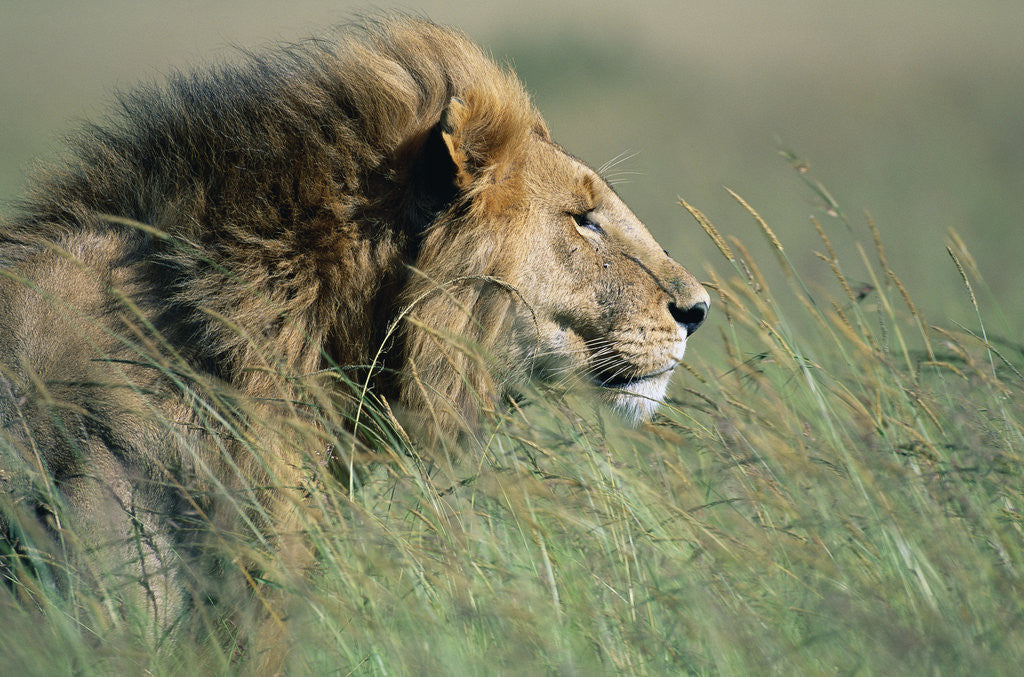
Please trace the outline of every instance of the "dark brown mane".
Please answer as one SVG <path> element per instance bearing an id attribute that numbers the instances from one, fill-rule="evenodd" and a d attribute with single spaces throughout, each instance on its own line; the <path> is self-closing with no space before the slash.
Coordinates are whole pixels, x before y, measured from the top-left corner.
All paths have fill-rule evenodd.
<path id="1" fill-rule="evenodd" d="M 492 146 L 519 138 L 542 124 L 515 77 L 496 66 L 460 34 L 424 21 L 399 17 L 344 30 L 337 40 L 310 41 L 253 56 L 241 65 L 173 76 L 168 83 L 121 95 L 118 111 L 103 123 L 89 126 L 74 140 L 72 156 L 40 180 L 18 216 L 0 235 L 0 261 L 13 262 L 42 246 L 77 251 L 101 237 L 106 256 L 132 271 L 130 279 L 144 311 L 148 303 L 157 328 L 176 347 L 230 382 L 254 394 L 270 386 L 254 367 L 276 366 L 307 374 L 327 363 L 368 364 L 397 308 L 401 287 L 420 250 L 425 229 L 452 205 L 437 195 L 433 168 L 422 166 L 422 148 L 452 96 L 489 111 L 476 119 L 476 136 Z M 136 221 L 170 237 L 154 236 L 125 222 Z M 484 152 L 467 144 L 466 153 Z"/>

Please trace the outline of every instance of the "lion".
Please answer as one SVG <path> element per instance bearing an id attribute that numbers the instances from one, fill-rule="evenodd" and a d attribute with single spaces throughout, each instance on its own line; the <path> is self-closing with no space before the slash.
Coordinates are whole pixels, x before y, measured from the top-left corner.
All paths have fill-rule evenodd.
<path id="1" fill-rule="evenodd" d="M 0 424 L 8 530 L 18 521 L 21 540 L 44 534 L 130 576 L 158 625 L 171 624 L 189 600 L 178 557 L 201 547 L 198 522 L 215 529 L 239 520 L 260 524 L 283 521 L 301 498 L 303 460 L 271 414 L 294 396 L 296 379 L 323 377 L 330 387 L 368 397 L 413 430 L 422 447 L 471 432 L 481 411 L 498 406 L 526 383 L 574 378 L 589 382 L 632 424 L 653 415 L 691 336 L 707 317 L 710 296 L 699 282 L 667 254 L 603 178 L 556 143 L 519 80 L 459 33 L 421 19 L 394 16 L 345 29 L 336 38 L 291 45 L 214 71 L 172 75 L 167 83 L 123 94 L 116 115 L 79 133 L 67 158 L 36 181 L 16 214 L 0 228 Z M 259 487 L 253 507 L 218 506 L 195 486 Z M 271 465 L 248 454 L 244 439 L 266 435 L 279 458 Z M 72 525 L 78 540 L 70 544 L 62 525 Z"/>

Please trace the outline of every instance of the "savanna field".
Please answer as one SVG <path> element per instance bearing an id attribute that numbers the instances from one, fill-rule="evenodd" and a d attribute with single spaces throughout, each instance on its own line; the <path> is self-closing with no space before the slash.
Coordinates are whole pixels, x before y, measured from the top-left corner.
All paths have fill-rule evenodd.
<path id="1" fill-rule="evenodd" d="M 104 576 L 100 592 L 73 586 L 62 596 L 27 549 L 10 585 L 0 589 L 0 673 L 18 675 L 243 674 L 260 648 L 243 644 L 249 618 L 269 614 L 279 641 L 292 643 L 287 674 L 345 675 L 608 674 L 1015 674 L 1024 660 L 1024 404 L 1024 344 L 1021 333 L 1019 194 L 1008 189 L 1024 176 L 1014 104 L 1024 96 L 994 76 L 961 103 L 935 93 L 957 90 L 1000 60 L 1002 52 L 910 88 L 948 103 L 947 108 L 922 107 L 858 145 L 853 123 L 819 110 L 788 129 L 787 116 L 816 105 L 818 94 L 792 88 L 729 89 L 709 104 L 666 87 L 670 57 L 656 50 L 658 75 L 632 79 L 628 57 L 603 62 L 578 56 L 591 46 L 576 37 L 565 52 L 549 54 L 577 84 L 559 87 L 559 69 L 540 70 L 530 42 L 490 41 L 510 54 L 561 141 L 597 166 L 623 151 L 615 132 L 641 139 L 645 119 L 670 122 L 663 149 L 618 161 L 605 172 L 658 238 L 710 289 L 712 315 L 691 341 L 666 405 L 652 422 L 632 430 L 572 383 L 539 386 L 514 406 L 494 412 L 453 466 L 426 468 L 414 460 L 412 444 L 387 407 L 340 371 L 334 376 L 362 406 L 345 422 L 317 383 L 310 382 L 294 407 L 315 412 L 316 427 L 296 417 L 288 437 L 308 456 L 308 503 L 296 506 L 299 526 L 319 555 L 313 571 L 285 571 L 254 531 L 222 534 L 222 566 L 234 586 L 178 623 L 190 629 L 174 643 L 153 632 L 144 609 L 118 607 L 119 577 Z M 885 70 L 868 70 L 837 88 L 871 120 L 884 120 Z M 269 451 L 239 409 L 213 391 L 203 406 L 256 457 Z M 735 136 L 696 131 L 676 118 L 714 116 L 708 106 L 744 105 L 725 116 Z M 324 470 L 324 451 L 375 461 L 344 485 Z M 587 78 L 604 79 L 606 104 L 594 112 L 593 130 L 576 124 Z M 927 136 L 973 114 L 985 120 L 921 142 L 908 128 Z M 251 580 L 239 561 L 262 561 L 266 580 Z M 700 91 L 713 92 L 724 71 L 699 77 Z M 781 139 L 748 122 L 760 115 L 772 120 Z M 240 507 L 259 511 L 255 498 L 239 494 Z M 927 39 L 911 31 L 908 52 Z M 59 136 L 67 123 L 34 132 Z"/>
<path id="2" fill-rule="evenodd" d="M 408 444 L 385 411 L 368 397 L 361 416 L 374 448 L 358 450 L 385 456 L 352 493 L 317 471 L 316 454 L 309 454 L 315 484 L 301 521 L 321 556 L 315 572 L 266 583 L 285 592 L 270 614 L 295 644 L 288 668 L 296 674 L 682 674 L 820 673 L 911 674 L 942 672 L 1011 673 L 1021 659 L 1022 484 L 1020 479 L 1022 346 L 999 335 L 999 320 L 980 311 L 983 281 L 968 250 L 955 240 L 948 256 L 963 285 L 962 303 L 978 311 L 975 326 L 937 326 L 924 319 L 887 260 L 881 237 L 870 222 L 827 221 L 845 238 L 860 232 L 863 261 L 840 261 L 821 221 L 814 220 L 822 259 L 835 273 L 830 283 L 812 291 L 758 212 L 736 197 L 778 256 L 754 262 L 741 238 L 722 234 L 692 205 L 686 205 L 722 254 L 708 272 L 718 320 L 701 338 L 701 359 L 689 361 L 662 416 L 634 431 L 584 397 L 552 389 L 490 419 L 473 458 L 447 472 L 427 473 L 407 456 Z M 69 602 L 27 563 L 3 598 L 2 655 L 13 674 L 177 674 L 200 666 L 203 672 L 230 673 L 241 667 L 227 645 L 210 640 L 242 631 L 215 614 L 260 605 L 259 593 L 231 591 L 216 612 L 199 610 L 187 622 L 203 629 L 190 642 L 166 644 L 150 635 L 145 610 L 116 608 L 118 578 L 104 578 L 110 597 L 75 589 Z M 227 568 L 233 547 L 251 557 L 256 537 L 226 533 Z M 855 286 L 843 271 L 847 266 L 866 269 L 872 284 Z M 240 423 L 234 430 L 254 454 L 267 453 Z M 769 286 L 763 269 L 771 267 L 786 279 L 781 287 Z M 327 443 L 347 450 L 357 443 L 339 434 Z"/>

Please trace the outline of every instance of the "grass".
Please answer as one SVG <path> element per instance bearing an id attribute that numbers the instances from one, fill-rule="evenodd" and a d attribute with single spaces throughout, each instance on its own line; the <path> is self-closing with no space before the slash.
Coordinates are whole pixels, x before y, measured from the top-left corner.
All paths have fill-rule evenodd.
<path id="1" fill-rule="evenodd" d="M 737 194 L 737 207 L 777 256 L 755 262 L 742 238 L 722 233 L 695 208 L 684 203 L 723 255 L 706 272 L 715 300 L 709 325 L 693 341 L 672 399 L 652 424 L 629 430 L 582 392 L 544 392 L 495 417 L 452 472 L 427 474 L 404 454 L 409 449 L 380 408 L 369 401 L 361 414 L 392 461 L 372 467 L 351 495 L 310 462 L 311 495 L 300 524 L 319 554 L 316 570 L 227 595 L 186 638 L 174 643 L 148 634 L 138 609 L 115 609 L 108 596 L 77 589 L 71 602 L 38 577 L 24 576 L 0 597 L 0 654 L 10 675 L 230 673 L 247 669 L 231 641 L 247 621 L 228 621 L 225 609 L 258 607 L 267 588 L 280 591 L 271 614 L 295 644 L 288 663 L 291 674 L 841 674 L 1012 673 L 1024 660 L 1024 486 L 1019 469 L 1024 440 L 1024 408 L 1015 394 L 1024 384 L 1024 345 L 1001 337 L 999 310 L 988 305 L 983 277 L 960 238 L 950 236 L 950 272 L 963 280 L 962 303 L 975 312 L 975 326 L 940 326 L 923 317 L 884 252 L 884 231 L 868 218 L 848 220 L 826 189 L 802 172 L 821 208 L 807 235 L 821 240 L 820 269 L 797 269 L 770 225 Z M 852 241 L 859 259 L 838 261 L 834 239 Z M 269 452 L 239 427 L 238 434 L 255 455 Z M 261 547 L 243 533 L 226 550 Z M 328 441 L 338 450 L 353 444 L 340 433 Z"/>

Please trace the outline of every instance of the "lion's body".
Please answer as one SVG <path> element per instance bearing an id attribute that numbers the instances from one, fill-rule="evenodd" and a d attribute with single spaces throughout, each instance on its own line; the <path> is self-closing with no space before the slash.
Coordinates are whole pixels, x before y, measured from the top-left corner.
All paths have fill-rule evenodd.
<path id="1" fill-rule="evenodd" d="M 277 469 L 218 442 L 199 401 L 287 399 L 292 381 L 338 368 L 399 410 L 422 413 L 423 427 L 447 434 L 471 424 L 475 412 L 524 379 L 582 372 L 604 387 L 631 418 L 642 419 L 653 409 L 643 398 L 659 400 L 688 335 L 702 321 L 708 296 L 659 246 L 598 176 L 556 146 L 519 83 L 458 34 L 425 22 L 402 19 L 369 26 L 336 43 L 314 42 L 211 73 L 173 77 L 168 85 L 123 96 L 119 115 L 82 133 L 69 159 L 38 182 L 18 215 L 0 228 L 0 420 L 7 447 L 53 481 L 56 498 L 87 537 L 120 543 L 106 559 L 131 561 L 147 575 L 154 561 L 165 575 L 164 592 L 146 590 L 158 615 L 177 586 L 170 555 L 193 544 L 181 520 L 219 520 L 180 486 L 207 476 L 238 484 L 298 486 L 302 460 L 283 443 Z M 7 489 L 29 513 L 44 501 L 8 472 Z M 486 370 L 459 337 L 502 359 Z M 289 505 L 288 491 L 268 490 L 264 505 Z"/>

